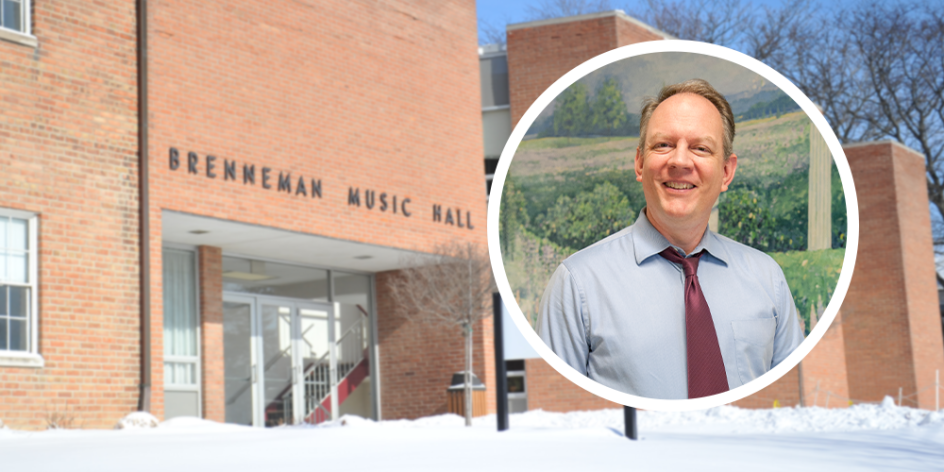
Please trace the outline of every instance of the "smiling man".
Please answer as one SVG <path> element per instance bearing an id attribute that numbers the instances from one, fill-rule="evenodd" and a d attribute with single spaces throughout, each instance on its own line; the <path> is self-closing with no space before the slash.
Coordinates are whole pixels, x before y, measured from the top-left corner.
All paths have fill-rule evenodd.
<path id="1" fill-rule="evenodd" d="M 711 210 L 720 193 L 727 190 L 735 175 L 738 157 L 733 153 L 734 119 L 729 103 L 708 82 L 696 79 L 664 87 L 657 98 L 645 101 L 640 118 L 640 141 L 635 160 L 635 175 L 643 187 L 647 206 L 633 225 L 569 257 L 556 270 L 543 294 L 537 331 L 553 351 L 577 371 L 606 386 L 629 394 L 658 399 L 696 398 L 717 394 L 750 382 L 783 361 L 804 339 L 792 297 L 780 267 L 768 255 L 707 230 Z"/>

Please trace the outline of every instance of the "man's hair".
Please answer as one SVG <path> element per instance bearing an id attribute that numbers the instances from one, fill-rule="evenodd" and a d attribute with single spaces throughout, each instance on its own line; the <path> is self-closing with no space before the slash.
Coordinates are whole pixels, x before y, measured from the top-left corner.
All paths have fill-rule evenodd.
<path id="1" fill-rule="evenodd" d="M 639 146 L 644 155 L 646 149 L 645 146 L 646 134 L 648 123 L 656 108 L 663 102 L 672 96 L 685 93 L 695 94 L 704 98 L 712 103 L 721 115 L 723 127 L 723 151 L 725 161 L 733 152 L 733 141 L 735 133 L 735 126 L 733 113 L 730 105 L 725 98 L 706 81 L 702 79 L 693 79 L 672 85 L 663 86 L 657 98 L 648 98 L 644 100 L 640 116 L 640 139 Z"/>

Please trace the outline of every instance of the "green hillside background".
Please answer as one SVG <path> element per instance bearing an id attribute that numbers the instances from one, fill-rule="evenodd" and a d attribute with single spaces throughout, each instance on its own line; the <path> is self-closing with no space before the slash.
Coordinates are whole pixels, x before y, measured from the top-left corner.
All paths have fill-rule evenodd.
<path id="1" fill-rule="evenodd" d="M 638 137 L 638 114 L 644 90 L 655 96 L 662 84 L 698 77 L 722 75 L 727 91 L 720 88 L 736 111 L 737 133 L 734 145 L 739 164 L 733 184 L 719 199 L 719 233 L 770 254 L 783 269 L 808 334 L 811 327 L 811 312 L 821 315 L 834 290 L 844 256 L 846 220 L 844 195 L 835 165 L 832 174 L 832 250 L 806 251 L 809 159 L 811 121 L 790 98 L 748 70 L 720 60 L 705 61 L 702 56 L 672 52 L 660 69 L 673 71 L 672 82 L 649 76 L 658 61 L 646 56 L 642 69 L 633 74 L 632 58 L 612 64 L 577 82 L 555 100 L 533 125 L 513 158 L 502 192 L 499 233 L 506 273 L 519 306 L 534 326 L 541 295 L 552 272 L 567 256 L 631 224 L 645 204 L 641 185 L 635 180 L 634 160 Z M 684 68 L 700 67 L 700 75 L 684 76 Z M 632 98 L 626 99 L 626 89 L 632 90 Z"/>

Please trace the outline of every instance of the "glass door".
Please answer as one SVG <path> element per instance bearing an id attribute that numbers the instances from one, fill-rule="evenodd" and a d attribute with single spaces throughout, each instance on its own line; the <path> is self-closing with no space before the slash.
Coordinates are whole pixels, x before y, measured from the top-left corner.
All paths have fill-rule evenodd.
<path id="1" fill-rule="evenodd" d="M 274 299 L 257 297 L 260 316 L 262 364 L 263 369 L 262 380 L 264 425 L 268 427 L 293 423 L 293 387 L 296 382 L 297 373 L 293 361 L 293 319 L 295 310 L 294 303 Z"/>
<path id="2" fill-rule="evenodd" d="M 267 427 L 323 420 L 330 418 L 331 405 L 320 407 L 322 401 L 327 401 L 337 375 L 333 340 L 340 327 L 335 305 L 271 297 L 224 294 L 224 339 L 226 414 L 226 422 Z"/>
<path id="3" fill-rule="evenodd" d="M 258 379 L 255 350 L 255 299 L 250 297 L 225 296 L 224 301 L 223 320 L 224 342 L 224 374 L 225 422 L 247 425 L 261 425 L 260 418 L 255 413 L 254 403 L 256 403 Z"/>

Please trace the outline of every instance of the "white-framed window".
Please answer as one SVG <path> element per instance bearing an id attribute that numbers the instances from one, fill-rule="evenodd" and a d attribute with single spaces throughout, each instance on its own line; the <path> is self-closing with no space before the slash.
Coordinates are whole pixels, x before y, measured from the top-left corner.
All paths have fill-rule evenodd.
<path id="1" fill-rule="evenodd" d="M 38 352 L 38 222 L 36 213 L 0 208 L 0 365 L 13 366 L 38 367 L 43 365 L 43 361 Z"/>
<path id="2" fill-rule="evenodd" d="M 0 0 L 0 38 L 28 46 L 34 47 L 38 46 L 37 38 L 32 35 L 31 26 L 31 0 Z"/>
<path id="3" fill-rule="evenodd" d="M 186 416 L 200 416 L 201 382 L 200 357 L 200 338 L 198 299 L 199 288 L 197 278 L 197 256 L 195 251 L 164 246 L 162 251 L 163 279 L 163 330 L 165 417 Z"/>
<path id="4" fill-rule="evenodd" d="M 0 23 L 4 28 L 15 31 L 28 34 L 28 23 L 27 19 L 29 8 L 28 0 L 0 0 Z"/>

